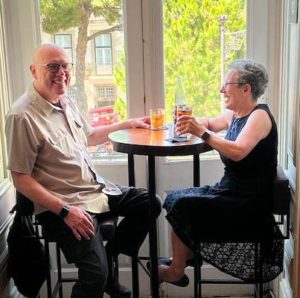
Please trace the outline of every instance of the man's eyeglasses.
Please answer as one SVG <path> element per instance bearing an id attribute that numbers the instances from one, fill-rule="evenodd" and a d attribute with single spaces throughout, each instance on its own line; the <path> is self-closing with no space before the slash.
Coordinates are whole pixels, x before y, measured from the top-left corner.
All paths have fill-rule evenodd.
<path id="1" fill-rule="evenodd" d="M 73 63 L 64 63 L 60 64 L 56 63 L 49 63 L 47 64 L 36 64 L 39 65 L 44 66 L 52 73 L 56 73 L 59 69 L 61 66 L 63 70 L 69 72 L 71 71 L 73 67 Z"/>

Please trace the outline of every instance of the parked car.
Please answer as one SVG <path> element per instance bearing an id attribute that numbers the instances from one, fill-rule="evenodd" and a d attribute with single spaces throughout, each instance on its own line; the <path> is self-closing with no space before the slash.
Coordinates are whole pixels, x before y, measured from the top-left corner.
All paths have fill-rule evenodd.
<path id="1" fill-rule="evenodd" d="M 91 126 L 96 127 L 111 124 L 119 121 L 119 113 L 115 112 L 114 111 L 114 106 L 105 106 L 101 107 L 97 107 L 89 110 L 89 122 Z M 89 152 L 93 159 L 97 159 L 101 158 L 105 155 L 111 155 L 113 151 L 112 147 L 109 141 L 105 142 L 96 146 L 89 147 Z"/>
<path id="2" fill-rule="evenodd" d="M 119 121 L 118 116 L 120 115 L 116 112 L 114 112 L 114 106 L 104 106 L 102 107 L 97 107 L 89 110 L 89 114 L 90 124 L 94 127 L 111 124 Z"/>

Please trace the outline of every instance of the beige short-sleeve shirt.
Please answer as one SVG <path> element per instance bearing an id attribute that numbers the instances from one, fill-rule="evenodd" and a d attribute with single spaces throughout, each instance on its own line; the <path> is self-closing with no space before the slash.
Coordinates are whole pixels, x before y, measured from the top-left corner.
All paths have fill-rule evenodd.
<path id="1" fill-rule="evenodd" d="M 96 181 L 96 172 L 87 150 L 87 137 L 94 132 L 93 128 L 81 117 L 76 105 L 66 95 L 61 101 L 62 109 L 54 106 L 47 101 L 31 86 L 13 105 L 6 117 L 6 131 L 8 158 L 8 169 L 13 171 L 30 175 L 54 195 L 71 205 L 77 205 L 88 211 L 95 213 L 100 213 L 109 210 L 107 200 L 107 196 L 101 192 L 102 185 Z M 35 203 L 35 213 L 37 214 L 46 210 L 41 206 Z"/>

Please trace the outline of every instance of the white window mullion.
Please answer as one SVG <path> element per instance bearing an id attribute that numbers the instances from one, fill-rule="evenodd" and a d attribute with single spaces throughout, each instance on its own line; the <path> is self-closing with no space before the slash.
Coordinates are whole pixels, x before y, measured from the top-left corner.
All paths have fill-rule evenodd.
<path id="1" fill-rule="evenodd" d="M 131 0 L 129 1 L 123 1 L 124 9 L 124 31 L 125 37 L 126 67 L 127 89 L 128 111 L 128 117 L 134 117 L 143 115 L 145 113 L 144 100 L 144 73 L 143 69 L 144 65 L 143 58 L 143 43 L 142 28 L 143 28 L 141 12 L 142 6 L 141 0 Z"/>
<path id="2" fill-rule="evenodd" d="M 39 10 L 38 1 L 36 0 L 16 0 L 2 1 L 4 23 L 5 41 L 7 56 L 8 72 L 9 82 L 9 86 L 11 94 L 11 100 L 14 100 L 22 94 L 27 87 L 32 82 L 32 78 L 29 70 L 29 66 L 31 62 L 33 51 L 40 42 Z"/>

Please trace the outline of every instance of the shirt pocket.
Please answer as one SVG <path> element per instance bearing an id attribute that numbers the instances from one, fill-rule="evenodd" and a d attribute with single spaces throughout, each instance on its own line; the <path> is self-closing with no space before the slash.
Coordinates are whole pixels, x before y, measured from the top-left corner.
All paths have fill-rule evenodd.
<path id="1" fill-rule="evenodd" d="M 69 132 L 62 129 L 52 130 L 53 129 L 49 130 L 48 143 L 49 149 L 49 153 L 52 152 L 52 154 L 56 154 L 58 158 L 65 158 L 70 159 L 75 157 L 76 155 L 76 145 L 72 137 Z"/>

